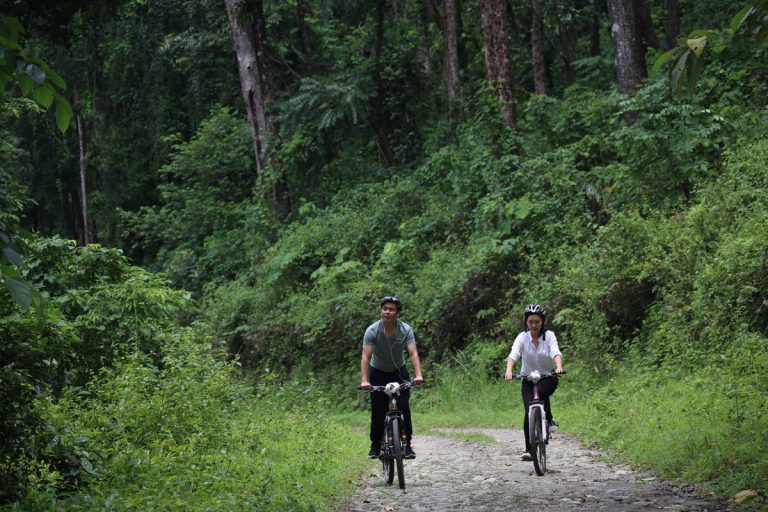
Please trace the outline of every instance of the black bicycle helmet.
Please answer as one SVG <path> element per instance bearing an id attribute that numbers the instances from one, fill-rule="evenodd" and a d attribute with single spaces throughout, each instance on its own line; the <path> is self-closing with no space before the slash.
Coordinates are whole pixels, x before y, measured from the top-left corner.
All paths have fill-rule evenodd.
<path id="1" fill-rule="evenodd" d="M 384 304 L 390 302 L 395 304 L 396 306 L 397 311 L 400 312 L 402 308 L 402 305 L 400 300 L 397 296 L 393 295 L 388 295 L 384 297 L 383 297 L 380 303 L 380 307 L 383 307 Z"/>

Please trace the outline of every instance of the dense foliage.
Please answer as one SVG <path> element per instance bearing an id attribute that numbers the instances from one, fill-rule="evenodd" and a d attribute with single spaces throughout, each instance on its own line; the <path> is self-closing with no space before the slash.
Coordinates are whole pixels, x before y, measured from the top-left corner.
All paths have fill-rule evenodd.
<path id="1" fill-rule="evenodd" d="M 313 375 L 321 379 L 336 406 L 355 405 L 360 338 L 385 292 L 402 296 L 405 318 L 415 330 L 431 389 L 419 400 L 438 422 L 461 401 L 457 379 L 473 379 L 472 407 L 503 408 L 504 397 L 494 385 L 528 302 L 544 303 L 573 376 L 564 413 L 574 432 L 665 474 L 708 483 L 724 497 L 747 487 L 766 495 L 768 328 L 768 74 L 765 41 L 745 36 L 701 67 L 687 97 L 671 96 L 668 74 L 661 73 L 629 97 L 615 92 L 609 22 L 601 2 L 553 7 L 545 13 L 550 94 L 533 94 L 526 3 L 512 5 L 509 44 L 517 90 L 517 125 L 509 126 L 486 85 L 478 0 L 462 1 L 462 85 L 459 97 L 447 100 L 442 19 L 419 2 L 277 1 L 265 5 L 277 121 L 267 171 L 257 175 L 250 133 L 237 92 L 237 72 L 223 2 L 127 0 L 76 5 L 42 2 L 36 10 L 9 3 L 36 33 L 31 39 L 71 83 L 73 103 L 87 130 L 54 133 L 49 116 L 14 116 L 23 97 L 1 102 L 0 190 L 4 288 L 0 289 L 2 472 L 0 501 L 29 510 L 159 508 L 179 511 L 191 498 L 203 509 L 245 509 L 258 502 L 280 511 L 325 508 L 355 468 L 349 462 L 360 435 L 345 436 L 318 410 L 331 406 L 327 396 L 311 394 Z M 682 34 L 700 28 L 726 30 L 722 2 L 682 2 Z M 83 231 L 77 174 L 85 139 L 94 235 L 103 245 L 77 245 Z M 666 3 L 646 0 L 652 19 L 663 19 Z M 255 393 L 232 373 L 237 366 L 255 387 Z M 759 16 L 745 25 L 764 35 Z M 731 1 L 728 18 L 745 6 Z"/>

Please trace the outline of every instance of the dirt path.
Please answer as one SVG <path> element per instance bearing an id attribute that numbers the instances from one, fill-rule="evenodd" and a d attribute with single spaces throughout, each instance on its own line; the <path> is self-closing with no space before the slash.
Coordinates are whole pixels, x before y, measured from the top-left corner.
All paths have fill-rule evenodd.
<path id="1" fill-rule="evenodd" d="M 520 462 L 519 455 L 523 447 L 521 432 L 507 429 L 472 429 L 471 433 L 490 437 L 487 441 L 466 435 L 469 431 L 443 431 L 445 435 L 415 436 L 414 443 L 417 459 L 405 461 L 406 488 L 404 492 L 397 487 L 397 478 L 392 486 L 385 484 L 380 462 L 373 460 L 350 501 L 338 510 L 350 512 L 478 512 L 531 510 L 564 511 L 634 511 L 639 510 L 716 511 L 730 510 L 726 505 L 699 499 L 689 490 L 679 488 L 624 466 L 608 464 L 599 460 L 599 453 L 581 447 L 578 441 L 557 433 L 548 448 L 548 472 L 541 478 L 534 473 L 532 462 Z"/>

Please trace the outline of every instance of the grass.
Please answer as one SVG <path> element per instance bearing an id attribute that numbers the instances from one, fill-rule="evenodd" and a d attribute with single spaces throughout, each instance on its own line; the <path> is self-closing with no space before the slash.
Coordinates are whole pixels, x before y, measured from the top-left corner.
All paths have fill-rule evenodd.
<path id="1" fill-rule="evenodd" d="M 722 499 L 731 499 L 740 491 L 753 490 L 757 495 L 744 504 L 758 510 L 765 505 L 768 494 L 768 402 L 761 379 L 749 379 L 740 374 L 728 375 L 721 370 L 704 369 L 692 374 L 669 371 L 643 373 L 635 370 L 620 372 L 606 380 L 596 383 L 576 369 L 562 377 L 557 393 L 552 398 L 553 410 L 563 432 L 573 434 L 588 446 L 601 448 L 617 460 L 650 470 L 666 478 L 699 484 L 702 488 Z M 484 375 L 481 369 L 443 367 L 436 384 L 411 396 L 415 430 L 431 434 L 439 433 L 441 428 L 465 429 L 489 427 L 521 427 L 523 413 L 520 401 L 519 385 L 493 380 Z M 452 437 L 466 435 L 460 432 L 447 434 Z"/>
<path id="2" fill-rule="evenodd" d="M 369 412 L 366 400 L 357 395 L 352 410 L 334 411 L 332 398 L 309 392 L 296 383 L 262 389 L 256 394 L 245 384 L 230 377 L 203 353 L 189 350 L 163 372 L 148 369 L 141 360 L 129 361 L 96 381 L 86 398 L 76 395 L 46 405 L 46 419 L 61 436 L 61 448 L 93 463 L 94 473 L 80 479 L 77 488 L 65 486 L 66 478 L 54 465 L 36 468 L 27 498 L 13 505 L 14 510 L 42 511 L 155 510 L 217 510 L 332 511 L 348 494 L 367 462 Z M 584 443 L 606 449 L 621 460 L 654 471 L 665 477 L 703 484 L 724 499 L 743 491 L 755 491 L 745 505 L 756 510 L 765 505 L 768 492 L 768 406 L 764 381 L 707 369 L 694 373 L 624 371 L 598 383 L 570 368 L 551 401 L 561 429 L 578 437 Z M 475 428 L 520 427 L 523 415 L 518 384 L 489 378 L 482 366 L 441 367 L 428 386 L 411 394 L 415 435 L 441 435 L 477 442 L 494 442 L 490 437 L 471 432 Z"/>

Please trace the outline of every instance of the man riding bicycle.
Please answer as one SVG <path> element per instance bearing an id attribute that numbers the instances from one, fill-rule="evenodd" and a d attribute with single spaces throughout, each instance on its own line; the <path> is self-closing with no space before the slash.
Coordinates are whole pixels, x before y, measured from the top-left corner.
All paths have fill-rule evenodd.
<path id="1" fill-rule="evenodd" d="M 366 329 L 363 339 L 361 362 L 362 389 L 370 390 L 373 385 L 385 385 L 390 382 L 405 382 L 410 380 L 403 352 L 407 350 L 411 360 L 415 376 L 413 380 L 413 385 L 421 385 L 424 380 L 421 374 L 420 361 L 412 328 L 398 318 L 402 308 L 401 300 L 397 296 L 387 295 L 381 301 L 381 319 L 373 323 Z M 371 446 L 368 456 L 376 459 L 380 454 L 380 443 L 384 432 L 386 415 L 388 408 L 388 397 L 383 393 L 371 393 L 371 411 L 370 434 Z M 407 439 L 405 450 L 405 458 L 416 458 L 411 445 L 412 425 L 409 404 L 410 389 L 401 392 L 397 399 L 398 407 L 403 411 L 404 429 Z"/>

